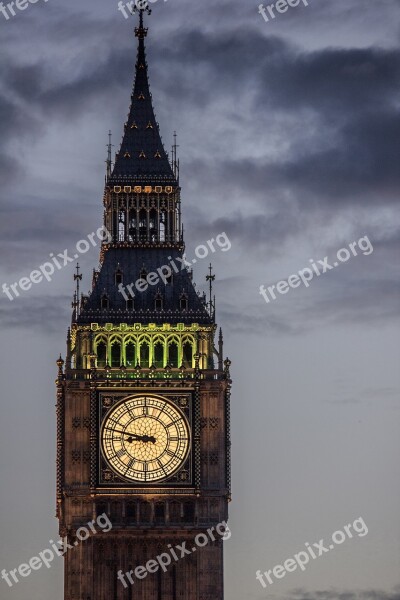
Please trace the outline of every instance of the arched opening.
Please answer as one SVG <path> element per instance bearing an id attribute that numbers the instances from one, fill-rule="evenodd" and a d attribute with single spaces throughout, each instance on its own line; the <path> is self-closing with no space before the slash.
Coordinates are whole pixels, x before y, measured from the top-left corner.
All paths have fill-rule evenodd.
<path id="1" fill-rule="evenodd" d="M 162 242 L 166 241 L 166 215 L 165 211 L 162 211 L 160 215 L 160 225 L 159 236 L 160 242 Z"/>
<path id="2" fill-rule="evenodd" d="M 111 347 L 111 367 L 118 367 L 122 364 L 121 349 L 121 344 L 118 342 L 114 342 Z"/>
<path id="3" fill-rule="evenodd" d="M 160 311 L 163 310 L 163 299 L 162 295 L 158 293 L 155 298 L 155 309 L 156 311 Z"/>
<path id="4" fill-rule="evenodd" d="M 131 214 L 129 222 L 129 235 L 130 241 L 136 241 L 137 235 L 137 228 L 136 211 L 131 211 Z"/>
<path id="5" fill-rule="evenodd" d="M 181 296 L 180 301 L 180 310 L 183 311 L 187 311 L 188 309 L 188 298 L 186 294 L 185 294 Z"/>
<path id="6" fill-rule="evenodd" d="M 150 523 L 151 521 L 151 505 L 147 502 L 142 502 L 140 505 L 140 519 L 142 523 Z"/>
<path id="7" fill-rule="evenodd" d="M 154 242 L 157 241 L 157 211 L 153 208 L 150 212 L 149 221 L 149 225 L 150 241 Z"/>
<path id="8" fill-rule="evenodd" d="M 157 502 L 155 506 L 155 522 L 158 524 L 164 524 L 165 522 L 165 504 L 160 502 Z"/>
<path id="9" fill-rule="evenodd" d="M 123 273 L 121 269 L 119 268 L 118 267 L 115 273 L 115 284 L 118 286 L 123 283 Z"/>
<path id="10" fill-rule="evenodd" d="M 136 507 L 135 503 L 131 502 L 129 502 L 126 507 L 126 519 L 129 525 L 130 524 L 135 524 L 136 522 Z"/>
<path id="11" fill-rule="evenodd" d="M 184 521 L 189 523 L 193 523 L 195 519 L 195 506 L 193 502 L 188 502 L 184 504 L 184 515 L 183 519 Z"/>
<path id="12" fill-rule="evenodd" d="M 148 368 L 149 366 L 149 344 L 146 342 L 142 342 L 141 346 L 140 347 L 140 366 L 143 368 Z"/>
<path id="13" fill-rule="evenodd" d="M 154 345 L 154 364 L 156 368 L 163 368 L 164 366 L 164 348 L 163 344 L 159 341 Z"/>
<path id="14" fill-rule="evenodd" d="M 169 508 L 169 512 L 170 522 L 173 523 L 179 523 L 181 520 L 181 504 L 178 502 L 174 501 L 170 503 Z"/>
<path id="15" fill-rule="evenodd" d="M 178 366 L 178 346 L 176 342 L 172 342 L 169 344 L 168 359 L 168 364 L 173 368 L 177 368 Z"/>
<path id="16" fill-rule="evenodd" d="M 193 348 L 191 343 L 187 341 L 183 344 L 183 361 L 182 361 L 185 368 L 192 368 L 193 364 Z"/>
<path id="17" fill-rule="evenodd" d="M 97 503 L 96 506 L 96 517 L 98 517 L 104 514 L 107 514 L 108 510 L 107 509 L 107 504 L 105 503 Z"/>
<path id="18" fill-rule="evenodd" d="M 107 359 L 107 348 L 105 342 L 101 342 L 97 344 L 97 367 L 100 368 L 105 368 Z"/>
<path id="19" fill-rule="evenodd" d="M 146 241 L 147 237 L 147 214 L 146 210 L 142 209 L 139 214 L 139 240 L 142 241 Z"/>
<path id="20" fill-rule="evenodd" d="M 104 294 L 101 299 L 101 309 L 106 310 L 108 310 L 109 306 L 109 299 L 107 295 L 105 294 Z"/>
<path id="21" fill-rule="evenodd" d="M 111 514 L 110 516 L 112 523 L 118 523 L 121 521 L 122 517 L 122 507 L 120 503 L 118 502 L 112 502 L 111 507 Z"/>
<path id="22" fill-rule="evenodd" d="M 128 342 L 126 346 L 126 365 L 127 367 L 131 367 L 133 368 L 136 364 L 136 351 L 135 344 L 132 342 Z"/>

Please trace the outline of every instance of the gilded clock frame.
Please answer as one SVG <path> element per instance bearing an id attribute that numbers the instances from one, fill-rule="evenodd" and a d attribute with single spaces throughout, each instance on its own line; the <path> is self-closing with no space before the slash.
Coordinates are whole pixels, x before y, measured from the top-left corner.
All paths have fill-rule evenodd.
<path id="1" fill-rule="evenodd" d="M 155 490 L 177 488 L 194 488 L 194 463 L 193 440 L 194 425 L 193 418 L 193 394 L 189 392 L 171 393 L 161 393 L 157 390 L 151 391 L 147 389 L 118 392 L 102 391 L 97 394 L 97 456 L 97 488 L 116 489 Z M 177 408 L 185 417 L 188 425 L 190 440 L 187 455 L 181 466 L 172 474 L 164 480 L 151 483 L 147 482 L 139 482 L 125 479 L 112 470 L 103 455 L 102 448 L 101 432 L 104 421 L 118 403 L 125 399 L 145 396 L 157 398 L 169 402 Z"/>

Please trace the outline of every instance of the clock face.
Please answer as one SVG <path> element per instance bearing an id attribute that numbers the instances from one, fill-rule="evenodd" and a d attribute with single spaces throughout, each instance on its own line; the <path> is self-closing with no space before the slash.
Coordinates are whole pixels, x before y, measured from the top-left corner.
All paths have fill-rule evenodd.
<path id="1" fill-rule="evenodd" d="M 185 417 L 177 407 L 168 401 L 161 398 L 146 396 L 126 398 L 117 404 L 107 415 L 101 429 L 101 441 L 103 454 L 110 467 L 119 475 L 129 481 L 141 483 L 150 483 L 164 480 L 169 477 L 180 468 L 187 457 L 190 445 L 189 427 Z"/>

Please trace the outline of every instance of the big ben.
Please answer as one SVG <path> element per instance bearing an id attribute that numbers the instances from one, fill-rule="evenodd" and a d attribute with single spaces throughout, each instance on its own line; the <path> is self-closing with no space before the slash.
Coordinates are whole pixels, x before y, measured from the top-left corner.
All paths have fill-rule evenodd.
<path id="1" fill-rule="evenodd" d="M 181 192 L 176 156 L 168 157 L 162 143 L 150 92 L 145 46 L 148 30 L 144 26 L 144 10 L 139 10 L 139 23 L 135 30 L 138 48 L 130 110 L 121 145 L 113 163 L 109 154 L 104 195 L 104 228 L 109 234 L 102 244 L 99 269 L 94 271 L 90 294 L 75 293 L 72 321 L 67 337 L 67 354 L 58 361 L 57 396 L 57 509 L 61 535 L 66 538 L 73 549 L 65 554 L 65 600 L 223 600 L 223 543 L 231 493 L 230 468 L 230 361 L 224 358 L 222 331 L 217 328 L 212 295 L 209 302 L 195 290 L 192 271 L 186 267 L 181 210 Z M 79 544 L 75 532 L 105 513 L 113 527 L 108 531 L 95 533 Z M 163 563 L 156 558 L 168 554 L 171 558 Z M 173 550 L 178 547 L 190 549 L 183 554 Z M 78 271 L 75 277 L 79 285 L 81 277 Z"/>

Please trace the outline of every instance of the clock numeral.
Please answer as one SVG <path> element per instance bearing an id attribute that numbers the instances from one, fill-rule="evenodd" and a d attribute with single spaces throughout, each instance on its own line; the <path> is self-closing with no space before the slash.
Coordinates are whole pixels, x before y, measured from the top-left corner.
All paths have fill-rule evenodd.
<path id="1" fill-rule="evenodd" d="M 126 454 L 126 450 L 123 448 L 119 450 L 116 454 L 117 457 L 120 458 L 125 454 Z"/>
<path id="2" fill-rule="evenodd" d="M 165 468 L 164 470 L 164 466 L 160 459 L 157 459 L 157 463 L 164 473 L 166 473 Z"/>

